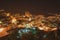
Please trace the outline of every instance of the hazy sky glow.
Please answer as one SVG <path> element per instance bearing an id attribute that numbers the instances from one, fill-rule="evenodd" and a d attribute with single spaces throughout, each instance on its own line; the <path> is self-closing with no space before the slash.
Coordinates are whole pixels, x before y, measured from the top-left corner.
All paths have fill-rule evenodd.
<path id="1" fill-rule="evenodd" d="M 32 12 L 33 13 L 42 13 L 40 12 L 46 13 L 51 11 L 52 12 L 60 12 L 60 1 L 42 1 L 38 0 L 37 2 L 37 0 L 35 1 L 29 0 L 31 1 L 27 0 L 29 1 L 25 0 L 26 1 L 22 0 L 13 0 L 15 1 L 9 0 L 11 1 L 7 0 L 3 1 L 3 0 L 2 1 L 0 0 L 0 9 L 4 9 L 8 11 L 14 12 L 18 12 L 23 11 L 23 12 L 27 10 Z"/>

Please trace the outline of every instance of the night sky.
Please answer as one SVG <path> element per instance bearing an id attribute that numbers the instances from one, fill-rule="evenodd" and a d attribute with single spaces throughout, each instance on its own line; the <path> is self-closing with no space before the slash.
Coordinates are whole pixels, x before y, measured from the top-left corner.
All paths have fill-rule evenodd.
<path id="1" fill-rule="evenodd" d="M 32 13 L 38 14 L 36 13 L 40 14 L 38 13 L 44 13 L 42 14 L 50 12 L 56 13 L 57 11 L 59 14 L 60 10 L 60 1 L 54 1 L 56 0 L 52 1 L 48 1 L 42 0 L 43 1 L 37 0 L 0 0 L 0 10 L 3 9 L 6 11 L 13 12 L 21 12 L 30 11 Z"/>

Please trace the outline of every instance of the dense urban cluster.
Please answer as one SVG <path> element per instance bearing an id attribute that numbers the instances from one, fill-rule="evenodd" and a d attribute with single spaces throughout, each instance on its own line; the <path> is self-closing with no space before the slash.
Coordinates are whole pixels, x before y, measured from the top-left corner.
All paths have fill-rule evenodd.
<path id="1" fill-rule="evenodd" d="M 12 13 L 14 14 L 7 12 L 6 12 L 2 13 L 4 12 L 0 13 L 0 39 L 3 40 L 59 40 L 60 36 L 59 32 L 60 34 L 59 30 L 60 32 L 60 15 L 56 14 L 56 15 L 49 16 L 43 15 L 37 15 L 33 14 L 35 15 L 32 14 L 28 11 L 26 11 L 25 14 L 15 13 L 16 14 Z"/>

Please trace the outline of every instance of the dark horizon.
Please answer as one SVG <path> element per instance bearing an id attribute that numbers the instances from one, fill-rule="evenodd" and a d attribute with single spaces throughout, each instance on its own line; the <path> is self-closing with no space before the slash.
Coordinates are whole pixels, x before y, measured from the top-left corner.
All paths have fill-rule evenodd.
<path id="1" fill-rule="evenodd" d="M 45 14 L 49 12 L 58 13 L 56 12 L 60 13 L 60 1 L 45 1 L 41 0 L 43 1 L 37 0 L 36 1 L 34 0 L 35 1 L 29 0 L 31 1 L 27 0 L 21 0 L 23 1 L 19 0 L 3 0 L 5 1 L 1 0 L 3 1 L 0 0 L 0 10 L 3 9 L 9 12 L 18 12 L 23 11 L 21 12 L 30 11 L 32 13 L 36 13 L 34 14 L 41 13 L 45 13 Z"/>

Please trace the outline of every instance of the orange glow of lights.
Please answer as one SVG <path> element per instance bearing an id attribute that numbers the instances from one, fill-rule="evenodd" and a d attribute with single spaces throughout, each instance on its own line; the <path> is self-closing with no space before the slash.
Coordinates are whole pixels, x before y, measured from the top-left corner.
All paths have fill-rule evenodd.
<path id="1" fill-rule="evenodd" d="M 16 24 L 17 22 L 16 18 L 13 18 L 12 21 L 13 24 Z"/>
<path id="2" fill-rule="evenodd" d="M 7 31 L 7 28 L 0 28 L 0 37 L 1 37 L 5 36 L 9 34 Z"/>
<path id="3" fill-rule="evenodd" d="M 53 28 L 52 31 L 57 30 L 57 28 Z"/>
<path id="4" fill-rule="evenodd" d="M 44 28 L 42 27 L 38 27 L 39 30 L 44 30 Z"/>
<path id="5" fill-rule="evenodd" d="M 0 32 L 2 32 L 4 29 L 5 28 L 0 28 Z"/>
<path id="6" fill-rule="evenodd" d="M 3 21 L 0 21 L 0 25 L 2 22 Z"/>
<path id="7" fill-rule="evenodd" d="M 10 13 L 7 13 L 7 16 L 10 16 Z"/>

